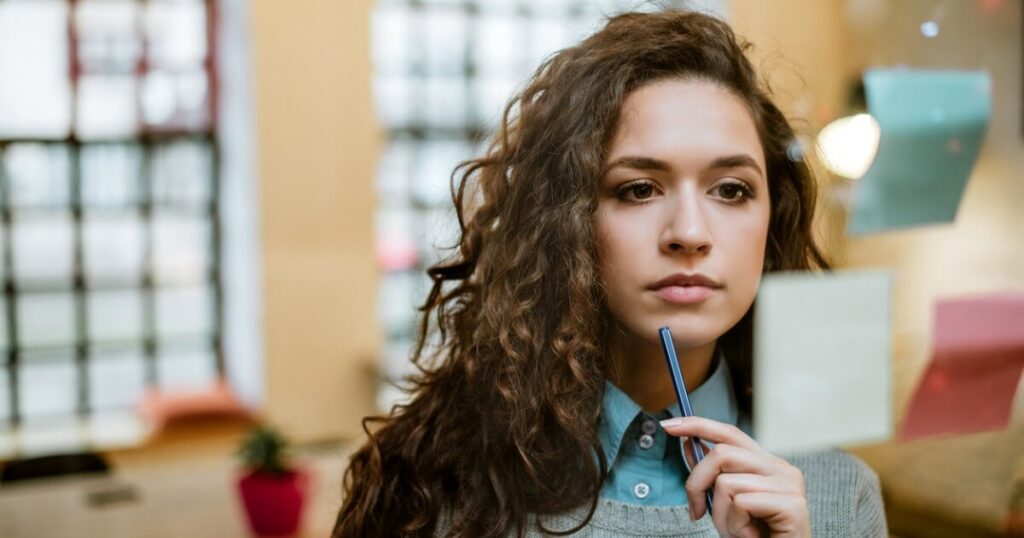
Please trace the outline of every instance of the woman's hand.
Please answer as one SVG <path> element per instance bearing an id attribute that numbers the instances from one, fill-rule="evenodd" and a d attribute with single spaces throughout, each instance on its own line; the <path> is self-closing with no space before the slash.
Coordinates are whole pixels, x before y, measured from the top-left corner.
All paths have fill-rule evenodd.
<path id="1" fill-rule="evenodd" d="M 691 518 L 696 520 L 702 517 L 706 508 L 705 491 L 714 487 L 712 519 L 721 536 L 749 538 L 761 537 L 764 529 L 771 537 L 811 537 L 809 515 L 802 472 L 784 460 L 765 451 L 752 439 L 735 426 L 699 417 L 681 417 L 662 421 L 662 426 L 670 435 L 689 438 L 687 444 L 696 437 L 716 444 L 700 463 L 693 467 L 689 445 L 684 452 L 692 471 L 686 485 Z"/>

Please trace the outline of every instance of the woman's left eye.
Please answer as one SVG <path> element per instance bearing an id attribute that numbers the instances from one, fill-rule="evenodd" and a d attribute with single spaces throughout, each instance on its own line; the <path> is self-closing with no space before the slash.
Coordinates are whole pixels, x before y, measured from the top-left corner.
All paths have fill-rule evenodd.
<path id="1" fill-rule="evenodd" d="M 717 185 L 714 189 L 720 198 L 729 202 L 740 202 L 753 197 L 753 192 L 750 187 L 743 183 L 735 182 L 728 182 Z"/>

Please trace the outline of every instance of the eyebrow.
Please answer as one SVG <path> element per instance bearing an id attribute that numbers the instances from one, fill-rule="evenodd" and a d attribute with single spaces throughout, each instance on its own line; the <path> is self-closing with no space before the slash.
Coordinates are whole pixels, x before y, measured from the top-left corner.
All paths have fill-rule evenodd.
<path id="1" fill-rule="evenodd" d="M 623 156 L 610 163 L 605 169 L 605 173 L 620 166 L 641 170 L 662 171 L 668 171 L 672 168 L 667 162 L 649 157 L 637 156 Z M 749 154 L 737 154 L 715 158 L 707 168 L 712 169 L 746 167 L 751 168 L 763 176 L 763 172 L 755 160 Z"/>

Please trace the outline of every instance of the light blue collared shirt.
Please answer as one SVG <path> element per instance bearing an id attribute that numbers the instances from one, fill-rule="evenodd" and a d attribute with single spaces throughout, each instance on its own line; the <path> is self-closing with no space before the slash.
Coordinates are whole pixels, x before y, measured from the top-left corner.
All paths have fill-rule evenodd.
<path id="1" fill-rule="evenodd" d="M 610 382 L 606 382 L 599 433 L 609 468 L 609 474 L 601 493 L 602 497 L 634 504 L 649 505 L 686 505 L 687 499 L 684 486 L 689 474 L 682 460 L 681 442 L 669 442 L 669 436 L 661 427 L 658 421 L 682 415 L 677 402 L 655 414 L 647 413 L 626 394 Z M 740 417 L 727 362 L 719 354 L 712 374 L 696 389 L 689 393 L 689 399 L 695 415 L 738 426 L 749 435 L 750 425 L 747 417 Z"/>

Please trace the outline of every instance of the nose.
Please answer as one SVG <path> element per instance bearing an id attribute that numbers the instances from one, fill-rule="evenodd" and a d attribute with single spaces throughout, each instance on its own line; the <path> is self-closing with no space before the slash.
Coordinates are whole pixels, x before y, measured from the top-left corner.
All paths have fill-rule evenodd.
<path id="1" fill-rule="evenodd" d="M 667 213 L 660 242 L 660 249 L 667 254 L 681 253 L 690 254 L 707 254 L 710 250 L 713 242 L 706 216 L 698 195 L 693 192 L 683 192 L 677 198 L 675 203 L 666 205 Z"/>

